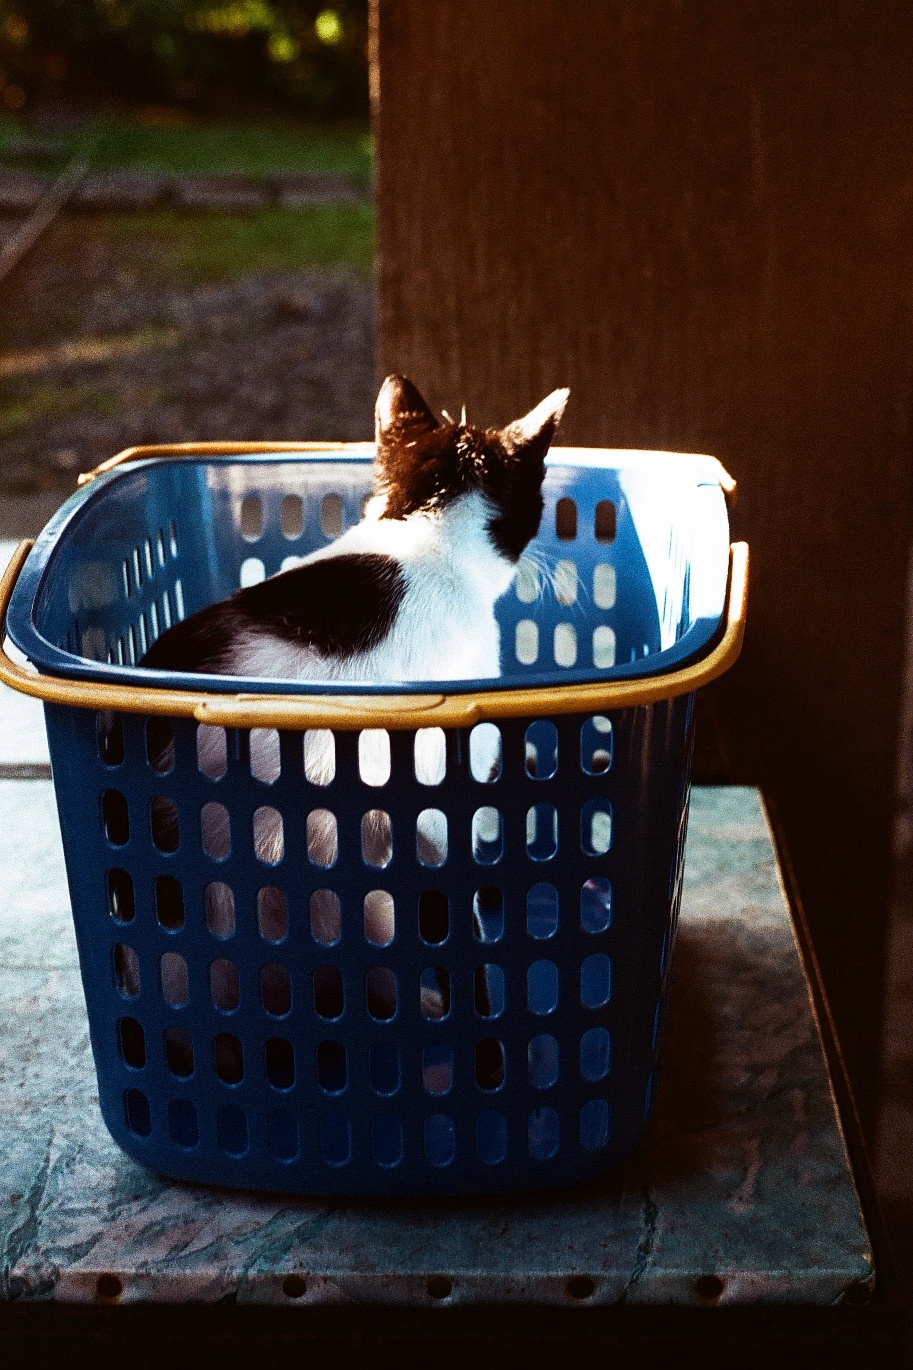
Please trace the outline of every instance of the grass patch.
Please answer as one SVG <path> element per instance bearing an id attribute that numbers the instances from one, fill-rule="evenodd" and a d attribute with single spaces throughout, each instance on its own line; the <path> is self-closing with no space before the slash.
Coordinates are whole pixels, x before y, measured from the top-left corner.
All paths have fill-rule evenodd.
<path id="1" fill-rule="evenodd" d="M 222 282 L 236 280 L 249 273 L 271 269 L 300 269 L 346 265 L 366 274 L 372 272 L 374 257 L 374 216 L 372 206 L 358 204 L 294 209 L 270 208 L 237 215 L 214 212 L 183 214 L 168 209 L 142 214 L 112 216 L 104 221 L 103 231 L 114 247 L 143 248 L 143 274 L 169 282 L 201 281 Z"/>
<path id="2" fill-rule="evenodd" d="M 96 387 L 81 383 L 67 385 L 36 385 L 10 398 L 0 397 L 0 438 L 9 439 L 20 437 L 33 423 L 45 420 L 51 420 L 83 413 L 109 415 L 117 413 L 121 400 L 116 394 L 99 391 Z"/>
<path id="3" fill-rule="evenodd" d="M 86 128 L 35 132 L 25 121 L 8 114 L 0 115 L 0 160 L 6 160 L 23 141 L 57 143 L 63 156 L 82 155 L 98 170 L 139 169 L 168 173 L 229 173 L 263 175 L 284 171 L 345 171 L 366 186 L 370 183 L 372 160 L 371 138 L 366 124 L 355 122 L 318 124 L 283 121 L 239 123 L 198 121 L 151 110 L 146 117 L 101 114 Z"/>

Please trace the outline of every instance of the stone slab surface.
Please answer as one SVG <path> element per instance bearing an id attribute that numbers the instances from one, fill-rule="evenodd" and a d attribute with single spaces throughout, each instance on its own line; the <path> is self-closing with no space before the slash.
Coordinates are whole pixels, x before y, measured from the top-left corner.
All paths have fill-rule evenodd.
<path id="1" fill-rule="evenodd" d="M 591 1303 L 697 1304 L 696 1279 L 709 1274 L 723 1282 L 720 1304 L 831 1304 L 853 1283 L 872 1278 L 869 1245 L 840 1132 L 819 1038 L 759 795 L 749 788 L 695 789 L 664 1072 L 649 1137 L 625 1166 L 597 1184 L 555 1195 L 440 1202 L 347 1202 L 251 1194 L 172 1183 L 143 1170 L 110 1141 L 99 1115 L 51 786 L 44 781 L 0 781 L 0 1170 L 0 1299 L 93 1301 L 100 1274 L 116 1274 L 126 1302 L 290 1303 L 282 1283 L 294 1273 L 295 1304 L 340 1303 L 433 1304 L 428 1279 L 442 1275 L 453 1284 L 447 1303 L 569 1303 L 568 1279 L 582 1274 L 592 1282 Z"/>

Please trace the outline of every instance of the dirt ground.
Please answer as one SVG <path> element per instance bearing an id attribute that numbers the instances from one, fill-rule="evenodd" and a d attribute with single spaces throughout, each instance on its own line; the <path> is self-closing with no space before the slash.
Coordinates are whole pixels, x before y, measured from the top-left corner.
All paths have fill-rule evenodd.
<path id="1" fill-rule="evenodd" d="M 58 223 L 0 286 L 0 536 L 33 535 L 75 484 L 75 476 L 128 445 L 175 441 L 232 439 L 275 440 L 361 439 L 370 436 L 375 389 L 375 314 L 373 288 L 367 275 L 345 267 L 302 270 L 266 270 L 216 284 L 168 279 L 155 269 L 158 244 L 141 236 L 113 239 L 100 220 L 76 215 Z"/>

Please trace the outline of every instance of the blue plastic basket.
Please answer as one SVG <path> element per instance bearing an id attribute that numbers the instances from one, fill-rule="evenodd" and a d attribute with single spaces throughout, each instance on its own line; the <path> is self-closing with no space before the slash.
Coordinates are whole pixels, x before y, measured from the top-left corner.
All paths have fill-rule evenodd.
<path id="1" fill-rule="evenodd" d="M 722 468 L 708 458 L 566 448 L 550 453 L 541 533 L 498 609 L 503 669 L 498 680 L 403 686 L 309 685 L 150 673 L 134 664 L 168 624 L 325 543 L 360 516 L 373 451 L 369 448 L 147 458 L 97 476 L 55 516 L 24 563 L 9 602 L 8 633 L 41 674 L 2 661 L 1 678 L 43 698 L 102 1111 L 113 1137 L 133 1157 L 169 1177 L 255 1188 L 330 1194 L 453 1194 L 535 1189 L 586 1181 L 628 1153 L 648 1119 L 680 887 L 687 814 L 694 689 L 732 663 L 742 642 L 745 556 L 730 557 Z M 433 786 L 416 779 L 415 745 L 425 727 L 444 732 L 444 772 Z M 446 858 L 434 867 L 421 864 L 416 825 L 428 809 L 446 830 Z M 392 859 L 377 869 L 361 839 L 365 814 L 382 813 L 392 835 Z M 360 732 L 381 727 L 390 747 L 388 778 L 360 770 Z M 328 784 L 308 777 L 307 748 L 315 729 L 330 730 L 336 770 Z M 315 812 L 336 828 L 336 859 L 320 866 L 307 838 Z M 394 913 L 395 935 L 384 947 L 369 941 L 364 908 L 379 900 Z M 500 769 L 494 778 L 478 764 L 478 728 L 500 732 Z M 283 830 L 282 857 L 259 841 L 265 827 Z"/>

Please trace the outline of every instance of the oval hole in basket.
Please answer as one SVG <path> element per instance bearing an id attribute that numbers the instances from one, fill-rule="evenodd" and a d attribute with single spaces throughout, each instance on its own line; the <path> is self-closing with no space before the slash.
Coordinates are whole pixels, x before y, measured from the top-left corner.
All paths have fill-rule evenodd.
<path id="1" fill-rule="evenodd" d="M 596 541 L 602 544 L 608 544 L 615 540 L 617 528 L 617 515 L 615 503 L 608 500 L 601 500 L 596 504 L 594 520 L 594 530 Z"/>
<path id="2" fill-rule="evenodd" d="M 528 1147 L 530 1155 L 535 1159 L 550 1159 L 558 1153 L 560 1145 L 560 1121 L 558 1113 L 548 1106 L 530 1112 L 528 1120 Z"/>
<path id="3" fill-rule="evenodd" d="M 575 626 L 570 623 L 560 623 L 555 626 L 553 641 L 554 658 L 557 665 L 563 668 L 571 668 L 577 661 L 577 632 Z"/>
<path id="4" fill-rule="evenodd" d="M 611 768 L 613 743 L 613 734 L 611 721 L 606 716 L 596 715 L 585 721 L 581 726 L 580 739 L 581 768 L 587 775 L 602 775 Z"/>
<path id="5" fill-rule="evenodd" d="M 476 1046 L 475 1061 L 475 1075 L 477 1086 L 486 1091 L 493 1091 L 501 1088 L 505 1079 L 505 1053 L 503 1044 L 499 1039 L 490 1038 L 481 1040 Z"/>
<path id="6" fill-rule="evenodd" d="M 503 1114 L 495 1112 L 485 1112 L 479 1115 L 476 1124 L 476 1148 L 479 1159 L 485 1164 L 491 1165 L 500 1164 L 506 1158 L 508 1147 L 508 1134 L 507 1121 Z"/>
<path id="7" fill-rule="evenodd" d="M 577 564 L 569 560 L 559 560 L 555 566 L 552 576 L 552 580 L 556 601 L 560 604 L 566 606 L 573 604 L 577 600 L 578 584 Z"/>
<path id="8" fill-rule="evenodd" d="M 117 922 L 126 923 L 132 921 L 135 915 L 135 902 L 133 882 L 129 873 L 118 868 L 113 868 L 107 872 L 106 882 L 107 886 L 108 908 L 111 915 Z"/>
<path id="9" fill-rule="evenodd" d="M 102 711 L 96 715 L 96 732 L 99 756 L 104 764 L 112 767 L 120 765 L 124 759 L 124 745 L 122 723 L 120 716 L 109 711 Z"/>
<path id="10" fill-rule="evenodd" d="M 311 937 L 320 945 L 332 945 L 339 941 L 341 934 L 341 906 L 338 894 L 331 890 L 323 888 L 312 892 L 309 903 L 310 925 Z"/>
<path id="11" fill-rule="evenodd" d="M 554 858 L 558 849 L 558 817 L 557 806 L 543 802 L 532 806 L 527 810 L 526 829 L 526 843 L 528 856 L 535 861 L 548 861 Z"/>
<path id="12" fill-rule="evenodd" d="M 287 1090 L 293 1088 L 295 1081 L 295 1071 L 294 1050 L 291 1042 L 281 1037 L 271 1037 L 265 1044 L 264 1055 L 267 1078 L 273 1087 L 280 1090 Z"/>
<path id="13" fill-rule="evenodd" d="M 160 983 L 163 1000 L 173 1007 L 181 1007 L 188 1003 L 190 998 L 188 966 L 184 957 L 174 952 L 166 952 L 161 956 L 159 964 Z"/>
<path id="14" fill-rule="evenodd" d="M 112 950 L 112 961 L 115 986 L 124 997 L 133 998 L 139 995 L 140 989 L 140 973 L 138 955 L 130 945 L 117 943 Z"/>
<path id="15" fill-rule="evenodd" d="M 209 779 L 218 780 L 227 773 L 227 734 L 223 727 L 215 725 L 198 724 L 196 732 L 197 763 L 199 771 Z"/>
<path id="16" fill-rule="evenodd" d="M 154 795 L 150 802 L 150 818 L 152 839 L 155 846 L 163 853 L 173 853 L 179 848 L 179 827 L 177 806 L 170 797 L 163 795 Z"/>
<path id="17" fill-rule="evenodd" d="M 269 865 L 277 865 L 282 861 L 284 854 L 284 832 L 282 815 L 278 810 L 270 806 L 261 806 L 255 810 L 252 821 L 253 831 L 254 851 L 258 860 Z"/>
<path id="18" fill-rule="evenodd" d="M 538 1016 L 544 1016 L 554 1012 L 558 1005 L 559 991 L 558 967 L 553 961 L 541 959 L 531 964 L 527 972 L 527 1002 L 530 1012 Z"/>
<path id="19" fill-rule="evenodd" d="M 118 1038 L 121 1057 L 128 1066 L 135 1069 L 142 1069 L 146 1063 L 146 1057 L 145 1038 L 142 1026 L 136 1019 L 128 1017 L 117 1020 Z"/>
<path id="20" fill-rule="evenodd" d="M 447 896 L 443 891 L 436 889 L 426 889 L 419 895 L 419 927 L 420 937 L 425 943 L 434 945 L 445 942 L 449 933 L 449 908 Z"/>
<path id="21" fill-rule="evenodd" d="M 548 780 L 554 776 L 558 767 L 558 734 L 555 725 L 547 720 L 537 720 L 527 727 L 525 738 L 525 766 L 527 775 L 537 780 Z"/>
<path id="22" fill-rule="evenodd" d="M 266 571 L 264 563 L 260 558 L 250 557 L 241 562 L 239 582 L 241 588 L 248 588 L 261 582 L 266 578 Z"/>
<path id="23" fill-rule="evenodd" d="M 214 1059 L 217 1076 L 225 1083 L 232 1085 L 240 1083 L 244 1075 L 243 1050 L 240 1039 L 234 1033 L 218 1033 L 214 1039 Z"/>
<path id="24" fill-rule="evenodd" d="M 240 511 L 240 529 L 243 540 L 247 542 L 255 542 L 261 538 L 263 530 L 263 509 L 261 499 L 256 495 L 251 494 L 244 497 L 241 502 Z"/>
<path id="25" fill-rule="evenodd" d="M 399 1050 L 395 1044 L 386 1042 L 372 1044 L 369 1054 L 369 1073 L 371 1088 L 377 1095 L 390 1096 L 398 1092 L 401 1082 L 401 1074 Z"/>
<path id="26" fill-rule="evenodd" d="M 188 1030 L 182 1026 L 172 1026 L 166 1029 L 164 1036 L 167 1068 L 178 1078 L 189 1078 L 194 1072 L 194 1056 L 192 1039 Z"/>
<path id="27" fill-rule="evenodd" d="M 436 786 L 444 780 L 446 773 L 446 737 L 443 729 L 435 727 L 416 730 L 414 741 L 414 770 L 416 779 L 421 785 Z"/>
<path id="28" fill-rule="evenodd" d="M 291 1011 L 292 1003 L 291 979 L 287 967 L 279 963 L 267 963 L 261 968 L 260 979 L 261 1001 L 265 1012 L 273 1017 L 283 1017 Z"/>
<path id="29" fill-rule="evenodd" d="M 515 589 L 517 597 L 522 603 L 532 603 L 537 599 L 539 592 L 539 574 L 535 563 L 529 557 L 521 557 L 517 567 L 515 578 Z"/>
<path id="30" fill-rule="evenodd" d="M 379 869 L 386 867 L 392 858 L 392 831 L 389 813 L 383 810 L 371 809 L 363 815 L 361 825 L 361 838 L 362 858 L 366 865 Z"/>
<path id="31" fill-rule="evenodd" d="M 347 1088 L 347 1064 L 345 1047 L 341 1042 L 329 1040 L 318 1043 L 316 1055 L 317 1061 L 317 1076 L 320 1087 L 329 1094 L 341 1094 Z"/>
<path id="32" fill-rule="evenodd" d="M 422 971 L 420 978 L 420 1006 L 423 1017 L 432 1020 L 439 1020 L 446 1017 L 450 1010 L 450 974 L 443 966 L 431 966 Z"/>
<path id="33" fill-rule="evenodd" d="M 105 835 L 111 845 L 120 846 L 127 844 L 130 835 L 128 809 L 125 796 L 117 790 L 107 789 L 102 796 L 102 818 Z"/>
<path id="34" fill-rule="evenodd" d="M 582 1036 L 580 1042 L 580 1073 L 583 1079 L 592 1082 L 596 1082 L 606 1077 L 610 1069 L 610 1038 L 608 1030 L 600 1025 L 586 1031 Z"/>
<path id="35" fill-rule="evenodd" d="M 390 734 L 384 729 L 364 729 L 358 735 L 358 753 L 359 773 L 363 783 L 373 787 L 383 786 L 389 781 L 391 772 Z"/>
<path id="36" fill-rule="evenodd" d="M 150 717 L 147 721 L 145 729 L 147 759 L 152 769 L 160 774 L 165 774 L 173 770 L 175 763 L 175 745 L 173 724 L 167 718 L 157 717 Z"/>
<path id="37" fill-rule="evenodd" d="M 534 620 L 524 618 L 517 623 L 515 631 L 515 653 L 518 663 L 525 665 L 532 665 L 537 661 L 539 653 L 539 633 L 538 626 Z"/>
<path id="38" fill-rule="evenodd" d="M 606 625 L 599 625 L 594 629 L 592 644 L 594 666 L 600 669 L 608 669 L 616 665 L 616 637 L 613 629 Z"/>
<path id="39" fill-rule="evenodd" d="M 335 814 L 325 809 L 314 809 L 308 814 L 306 826 L 308 859 L 315 865 L 327 869 L 334 865 L 338 857 L 338 829 Z"/>
<path id="40" fill-rule="evenodd" d="M 611 961 L 606 953 L 594 953 L 583 960 L 580 970 L 580 999 L 583 1006 L 589 1008 L 599 1008 L 608 1003 L 611 997 Z"/>
<path id="41" fill-rule="evenodd" d="M 335 538 L 342 533 L 344 525 L 344 510 L 342 498 L 337 493 L 329 493 L 322 498 L 320 516 L 322 533 L 329 538 Z"/>
<path id="42" fill-rule="evenodd" d="M 557 501 L 555 512 L 555 529 L 558 539 L 564 541 L 571 541 L 577 538 L 577 507 L 575 501 L 568 497 L 563 497 Z"/>
<path id="43" fill-rule="evenodd" d="M 222 804 L 211 801 L 204 804 L 201 809 L 201 835 L 203 850 L 213 860 L 223 860 L 231 854 L 231 836 L 229 811 Z"/>
<path id="44" fill-rule="evenodd" d="M 386 1022 L 396 1016 L 398 992 L 396 975 L 389 967 L 373 967 L 367 971 L 366 982 L 366 999 L 368 1012 L 373 1019 Z"/>
<path id="45" fill-rule="evenodd" d="M 603 855 L 609 851 L 612 841 L 612 811 L 610 802 L 601 798 L 595 798 L 587 802 L 583 807 L 581 813 L 581 843 L 583 851 L 589 855 Z"/>
<path id="46" fill-rule="evenodd" d="M 204 894 L 207 926 L 211 934 L 220 939 L 227 939 L 234 934 L 236 926 L 234 893 L 225 882 L 215 881 L 207 884 Z"/>
<path id="47" fill-rule="evenodd" d="M 615 606 L 617 591 L 615 567 L 607 563 L 598 563 L 593 570 L 593 597 L 596 607 L 603 609 L 610 609 Z"/>
<path id="48" fill-rule="evenodd" d="M 168 875 L 156 877 L 155 886 L 156 914 L 159 924 L 169 932 L 175 932 L 183 926 L 185 921 L 185 911 L 182 885 L 175 877 Z"/>
<path id="49" fill-rule="evenodd" d="M 448 827 L 446 815 L 441 809 L 429 808 L 421 811 L 418 815 L 416 833 L 416 854 L 421 865 L 427 868 L 438 868 L 446 862 L 448 854 Z"/>
<path id="50" fill-rule="evenodd" d="M 393 941 L 395 929 L 394 899 L 387 890 L 376 889 L 368 892 L 365 896 L 363 905 L 365 937 L 370 943 L 381 946 L 388 945 Z"/>
<path id="51" fill-rule="evenodd" d="M 500 777 L 502 769 L 502 736 L 499 728 L 491 722 L 484 722 L 472 728 L 469 739 L 470 771 L 474 780 L 481 783 L 493 783 Z"/>
<path id="52" fill-rule="evenodd" d="M 344 996 L 342 976 L 338 968 L 334 966 L 317 966 L 313 973 L 314 1005 L 318 1015 L 327 1019 L 340 1018 L 344 1010 Z"/>
<path id="53" fill-rule="evenodd" d="M 274 784 L 281 772 L 280 740 L 278 730 L 271 728 L 255 728 L 250 730 L 249 738 L 250 744 L 250 768 L 253 778 L 265 784 Z"/>
<path id="54" fill-rule="evenodd" d="M 473 930 L 475 938 L 481 942 L 498 942 L 504 933 L 504 899 L 502 891 L 498 887 L 486 886 L 476 890 L 473 899 Z"/>
<path id="55" fill-rule="evenodd" d="M 536 940 L 546 940 L 554 936 L 558 929 L 559 913 L 559 900 L 557 888 L 552 883 L 540 882 L 530 888 L 527 893 L 526 910 L 527 933 Z"/>
<path id="56" fill-rule="evenodd" d="M 500 861 L 503 854 L 503 824 L 500 812 L 492 806 L 483 806 L 476 810 L 473 816 L 471 833 L 473 858 L 478 864 L 493 865 Z"/>
<path id="57" fill-rule="evenodd" d="M 474 997 L 476 1013 L 482 1017 L 490 1018 L 499 1017 L 505 1010 L 505 981 L 503 969 L 496 964 L 489 963 L 477 967 L 474 974 Z"/>
<path id="58" fill-rule="evenodd" d="M 425 1157 L 430 1164 L 436 1167 L 445 1167 L 453 1162 L 456 1153 L 454 1121 L 446 1115 L 435 1114 L 426 1118 L 424 1126 L 423 1146 Z"/>
<path id="59" fill-rule="evenodd" d="M 291 540 L 299 538 L 303 530 L 303 501 L 299 495 L 290 494 L 283 497 L 280 507 L 280 529 L 284 538 Z"/>
<path id="60" fill-rule="evenodd" d="M 555 1037 L 550 1034 L 538 1034 L 530 1039 L 527 1052 L 528 1079 L 531 1088 L 544 1089 L 552 1087 L 559 1079 L 560 1061 L 559 1044 Z"/>
<path id="61" fill-rule="evenodd" d="M 454 1070 L 454 1054 L 452 1048 L 443 1043 L 424 1046 L 422 1053 L 422 1081 L 425 1092 L 433 1096 L 443 1096 L 452 1090 Z"/>
<path id="62" fill-rule="evenodd" d="M 331 729 L 311 729 L 304 732 L 303 741 L 303 761 L 305 777 L 310 783 L 321 786 L 325 786 L 331 783 L 335 776 L 336 765 L 335 758 L 335 738 Z"/>
<path id="63" fill-rule="evenodd" d="M 211 1002 L 216 1009 L 222 1012 L 233 1012 L 238 1008 L 240 1000 L 240 989 L 237 969 L 233 962 L 225 958 L 216 958 L 210 965 L 209 972 Z"/>
<path id="64" fill-rule="evenodd" d="M 287 901 L 284 892 L 272 885 L 261 887 L 257 892 L 257 920 L 258 932 L 264 940 L 275 943 L 282 941 L 288 934 L 288 920 Z"/>
<path id="65" fill-rule="evenodd" d="M 176 1099 L 168 1102 L 168 1122 L 169 1134 L 174 1142 L 185 1149 L 191 1149 L 199 1143 L 199 1123 L 196 1107 L 190 1100 Z"/>
<path id="66" fill-rule="evenodd" d="M 603 933 L 612 923 L 612 888 L 611 881 L 604 877 L 593 877 L 585 882 L 581 888 L 580 905 L 580 920 L 582 931 L 593 934 Z"/>

